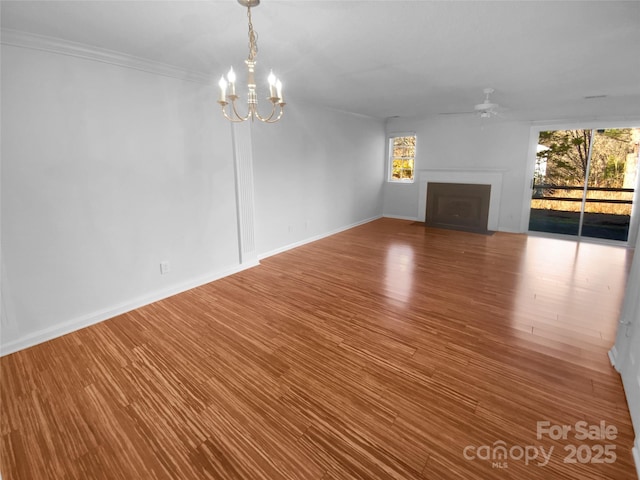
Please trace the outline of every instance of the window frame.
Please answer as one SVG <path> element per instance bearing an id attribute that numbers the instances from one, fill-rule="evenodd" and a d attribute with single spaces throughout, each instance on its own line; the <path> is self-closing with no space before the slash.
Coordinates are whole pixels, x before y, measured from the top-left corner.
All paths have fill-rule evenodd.
<path id="1" fill-rule="evenodd" d="M 396 132 L 387 136 L 387 182 L 395 184 L 411 184 L 415 183 L 417 147 L 417 136 L 415 132 Z M 395 139 L 402 137 L 414 137 L 415 141 L 413 160 L 412 178 L 402 178 L 398 179 L 393 177 L 393 154 L 394 150 L 393 145 Z"/>

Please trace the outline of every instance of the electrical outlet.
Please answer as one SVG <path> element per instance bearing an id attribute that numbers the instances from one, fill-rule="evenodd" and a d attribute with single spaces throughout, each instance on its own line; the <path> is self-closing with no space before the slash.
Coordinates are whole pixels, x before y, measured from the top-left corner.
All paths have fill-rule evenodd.
<path id="1" fill-rule="evenodd" d="M 160 272 L 163 276 L 164 275 L 170 272 L 170 262 L 168 261 L 164 261 L 160 262 Z"/>

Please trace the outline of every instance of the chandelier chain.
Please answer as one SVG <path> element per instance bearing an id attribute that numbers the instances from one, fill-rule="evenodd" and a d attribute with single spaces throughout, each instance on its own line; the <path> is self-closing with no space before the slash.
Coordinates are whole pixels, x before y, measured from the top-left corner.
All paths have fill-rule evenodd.
<path id="1" fill-rule="evenodd" d="M 248 61 L 255 61 L 255 58 L 258 52 L 257 41 L 257 35 L 254 30 L 253 27 L 251 15 L 251 8 L 248 6 L 247 13 L 249 30 L 248 34 L 249 38 L 249 54 Z"/>

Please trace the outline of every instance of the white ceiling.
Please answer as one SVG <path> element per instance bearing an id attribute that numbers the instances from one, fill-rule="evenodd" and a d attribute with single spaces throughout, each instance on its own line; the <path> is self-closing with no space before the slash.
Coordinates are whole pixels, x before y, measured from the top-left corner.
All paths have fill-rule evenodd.
<path id="1" fill-rule="evenodd" d="M 252 10 L 254 27 L 258 33 L 258 75 L 265 78 L 270 66 L 284 81 L 288 102 L 306 102 L 376 117 L 409 116 L 468 111 L 483 99 L 482 88 L 491 86 L 496 90 L 492 100 L 508 108 L 504 115 L 525 120 L 640 118 L 640 1 L 409 1 L 393 0 L 365 1 L 263 0 L 261 5 Z M 21 1 L 1 1 L 2 28 L 60 38 L 165 63 L 212 77 L 212 86 L 231 63 L 240 72 L 248 52 L 246 12 L 235 0 L 195 1 Z M 588 100 L 583 97 L 601 95 L 607 97 Z"/>

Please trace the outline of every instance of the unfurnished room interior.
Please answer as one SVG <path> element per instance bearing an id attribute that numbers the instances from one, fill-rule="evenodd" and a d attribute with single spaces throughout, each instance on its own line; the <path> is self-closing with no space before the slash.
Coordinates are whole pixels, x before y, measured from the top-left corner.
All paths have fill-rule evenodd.
<path id="1" fill-rule="evenodd" d="M 640 259 L 633 254 L 639 243 L 640 53 L 640 1 L 360 1 L 352 0 L 1 1 L 0 480 L 311 480 L 640 479 Z"/>

